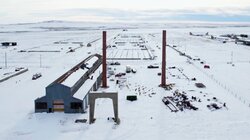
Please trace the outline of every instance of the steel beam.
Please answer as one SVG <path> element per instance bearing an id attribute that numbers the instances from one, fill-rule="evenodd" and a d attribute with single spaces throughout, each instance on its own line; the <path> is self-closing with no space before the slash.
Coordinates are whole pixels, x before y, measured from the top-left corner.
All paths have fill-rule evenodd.
<path id="1" fill-rule="evenodd" d="M 161 81 L 161 85 L 162 87 L 166 86 L 166 30 L 163 30 L 162 37 L 163 37 L 162 40 L 162 72 Z"/>
<path id="2" fill-rule="evenodd" d="M 102 86 L 103 88 L 107 88 L 107 69 L 106 54 L 107 45 L 106 42 L 106 31 L 103 31 L 102 35 L 103 39 L 103 52 L 102 67 L 103 71 L 102 76 Z"/>

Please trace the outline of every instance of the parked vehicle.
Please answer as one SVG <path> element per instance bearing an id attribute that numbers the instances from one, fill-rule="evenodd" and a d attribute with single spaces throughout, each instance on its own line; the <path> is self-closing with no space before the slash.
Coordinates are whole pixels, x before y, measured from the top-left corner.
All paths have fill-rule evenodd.
<path id="1" fill-rule="evenodd" d="M 120 63 L 118 62 L 113 63 L 116 65 L 120 65 Z"/>
<path id="2" fill-rule="evenodd" d="M 132 73 L 136 73 L 137 71 L 137 70 L 133 68 L 132 71 Z"/>
<path id="3" fill-rule="evenodd" d="M 110 75 L 114 75 L 115 72 L 113 70 L 109 70 L 108 73 Z"/>
<path id="4" fill-rule="evenodd" d="M 90 42 L 89 44 L 88 42 L 87 47 L 91 47 L 92 46 Z"/>
<path id="5" fill-rule="evenodd" d="M 159 68 L 159 66 L 155 65 L 150 65 L 146 68 L 152 69 L 153 68 Z"/>
<path id="6" fill-rule="evenodd" d="M 130 73 L 132 69 L 131 66 L 127 65 L 126 68 L 126 73 Z"/>
<path id="7" fill-rule="evenodd" d="M 204 65 L 205 70 L 206 69 L 210 69 L 210 66 L 208 65 Z"/>
<path id="8" fill-rule="evenodd" d="M 127 74 L 125 73 L 119 73 L 115 75 L 115 77 L 119 77 L 124 76 Z"/>
<path id="9" fill-rule="evenodd" d="M 111 62 L 110 65 L 120 65 L 120 63 L 118 62 Z"/>
<path id="10" fill-rule="evenodd" d="M 19 68 L 15 68 L 15 70 L 16 72 L 21 70 L 25 68 L 21 67 L 17 67 Z"/>
<path id="11" fill-rule="evenodd" d="M 129 95 L 125 98 L 129 101 L 136 101 L 137 100 L 137 96 L 135 95 Z"/>
<path id="12" fill-rule="evenodd" d="M 35 80 L 41 77 L 42 76 L 41 73 L 37 73 L 32 76 L 32 80 Z"/>
<path id="13" fill-rule="evenodd" d="M 70 49 L 69 52 L 75 52 L 75 50 L 74 49 Z"/>

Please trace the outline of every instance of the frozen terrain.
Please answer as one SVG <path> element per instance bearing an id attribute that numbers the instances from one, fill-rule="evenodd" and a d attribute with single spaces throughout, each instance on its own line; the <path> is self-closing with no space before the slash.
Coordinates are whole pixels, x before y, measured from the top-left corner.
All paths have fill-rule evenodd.
<path id="1" fill-rule="evenodd" d="M 147 140 L 170 139 L 181 140 L 208 139 L 233 140 L 237 139 L 246 140 L 250 139 L 250 47 L 230 42 L 225 43 L 198 36 L 190 36 L 188 32 L 208 32 L 213 35 L 230 34 L 250 34 L 250 25 L 232 24 L 164 24 L 143 24 L 139 25 L 131 24 L 127 25 L 115 24 L 81 23 L 55 21 L 27 24 L 0 25 L 0 42 L 9 41 L 18 42 L 17 46 L 4 47 L 0 46 L 0 79 L 12 74 L 19 67 L 29 68 L 27 72 L 0 83 L 0 140 L 42 140 L 46 139 L 59 140 L 76 140 L 80 139 L 95 140 L 134 140 L 143 139 Z M 112 103 L 110 99 L 99 99 L 96 104 L 95 123 L 90 125 L 86 123 L 75 123 L 75 119 L 88 119 L 88 112 L 81 114 L 47 113 L 34 113 L 34 99 L 45 95 L 45 87 L 91 54 L 101 53 L 102 43 L 101 37 L 103 29 L 107 31 L 108 43 L 112 48 L 107 49 L 109 58 L 142 58 L 138 60 L 109 60 L 109 62 L 120 61 L 121 65 L 108 66 L 116 73 L 124 73 L 127 65 L 129 65 L 138 72 L 130 73 L 120 79 L 113 75 L 109 77 L 108 82 L 109 88 L 104 90 L 119 91 L 119 117 L 121 121 L 119 126 L 106 118 L 113 117 Z M 186 110 L 173 113 L 162 101 L 162 97 L 171 96 L 176 89 L 186 92 L 189 97 L 196 96 L 202 102 L 192 102 L 199 110 Z M 169 91 L 159 87 L 161 77 L 157 75 L 161 70 L 161 53 L 162 33 L 163 29 L 167 30 L 167 43 L 171 46 L 175 45 L 176 49 L 194 58 L 199 58 L 201 61 L 189 60 L 171 47 L 167 47 L 167 83 L 175 83 L 173 89 Z M 118 48 L 113 48 L 114 42 L 119 39 L 118 35 L 141 36 L 145 42 L 146 50 L 137 49 L 130 43 L 126 43 Z M 226 107 L 213 111 L 208 109 L 207 105 L 214 102 L 220 105 L 226 102 Z M 137 95 L 138 101 L 131 102 L 126 100 L 126 95 Z M 36 80 L 32 80 L 32 75 L 36 73 L 42 73 L 42 77 Z M 207 88 L 198 88 L 194 85 L 198 82 L 204 84 Z M 159 65 L 159 69 L 147 69 L 148 65 Z M 211 69 L 204 69 L 204 65 L 209 65 Z M 116 80 L 122 80 L 121 84 L 116 84 Z M 153 60 L 149 59 L 150 55 L 155 56 Z M 133 40 L 123 39 L 122 41 L 128 42 Z M 87 47 L 87 43 L 91 43 L 91 47 Z M 176 69 L 169 69 L 169 67 L 176 67 Z M 196 81 L 189 80 L 196 77 Z M 5 56 L 8 60 L 6 65 Z"/>

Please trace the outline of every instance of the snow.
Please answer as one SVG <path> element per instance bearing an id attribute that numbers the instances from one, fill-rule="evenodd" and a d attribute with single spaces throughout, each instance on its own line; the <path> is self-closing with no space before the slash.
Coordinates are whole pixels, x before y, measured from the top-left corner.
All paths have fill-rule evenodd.
<path id="1" fill-rule="evenodd" d="M 127 25 L 128 31 L 123 32 L 120 24 L 100 24 L 65 22 L 42 22 L 33 24 L 11 25 L 0 25 L 0 41 L 17 41 L 17 47 L 0 48 L 0 66 L 0 76 L 6 72 L 12 71 L 17 67 L 26 67 L 29 71 L 4 82 L 0 83 L 0 111 L 0 139 L 17 140 L 29 140 L 34 139 L 38 140 L 51 139 L 57 140 L 78 139 L 111 140 L 166 139 L 186 140 L 203 139 L 211 140 L 216 139 L 224 140 L 237 139 L 248 140 L 250 136 L 250 95 L 250 81 L 249 77 L 250 65 L 250 48 L 233 42 L 223 43 L 203 37 L 189 35 L 189 32 L 203 32 L 218 36 L 224 34 L 250 34 L 250 25 L 196 24 L 149 24 Z M 116 84 L 117 77 L 111 76 L 108 80 L 108 89 L 99 88 L 99 92 L 106 91 L 118 91 L 120 125 L 118 126 L 112 121 L 108 121 L 106 117 L 113 117 L 112 101 L 108 99 L 97 99 L 95 115 L 96 120 L 94 124 L 77 124 L 73 122 L 77 119 L 88 119 L 89 112 L 82 114 L 44 113 L 34 113 L 34 100 L 39 97 L 44 96 L 46 86 L 90 55 L 96 53 L 102 53 L 102 39 L 92 43 L 92 47 L 85 47 L 88 42 L 101 38 L 102 29 L 108 29 L 108 44 L 113 44 L 114 38 L 119 34 L 143 36 L 153 54 L 158 57 L 154 60 L 122 60 L 120 66 L 110 66 L 115 73 L 125 72 L 127 64 L 138 71 L 134 74 L 130 73 L 123 77 L 124 84 Z M 187 58 L 179 55 L 176 51 L 171 48 L 167 47 L 167 67 L 174 66 L 182 71 L 175 69 L 167 69 L 167 83 L 175 83 L 172 91 L 168 91 L 159 87 L 161 77 L 157 75 L 162 69 L 147 69 L 148 65 L 161 65 L 161 48 L 162 38 L 161 33 L 163 29 L 167 29 L 167 42 L 171 45 L 176 45 L 177 49 L 195 58 L 199 58 L 212 68 L 206 70 L 199 61 L 190 60 L 191 64 L 187 62 Z M 171 96 L 176 89 L 184 91 L 190 96 L 196 96 L 203 102 L 191 102 L 197 107 L 198 111 L 186 110 L 182 112 L 173 113 L 161 101 L 163 97 Z M 93 80 L 88 79 L 74 96 L 82 98 L 97 76 L 102 71 L 100 66 L 93 75 Z M 211 100 L 214 96 L 219 100 L 215 103 L 226 103 L 228 107 L 214 111 L 208 110 L 207 105 L 216 101 Z M 123 55 L 124 50 L 134 48 L 128 43 L 119 49 L 108 49 L 107 55 Z M 79 69 L 70 76 L 67 84 L 71 85 L 84 74 L 84 70 Z M 39 53 L 17 52 L 21 50 L 61 50 L 56 53 L 47 52 Z M 69 47 L 76 48 L 80 46 L 71 42 L 83 42 L 84 46 L 71 53 L 67 53 Z M 133 102 L 126 101 L 126 95 L 137 95 L 138 100 Z M 35 81 L 31 80 L 33 74 L 41 72 L 43 76 Z M 144 51 L 133 50 L 129 56 L 138 53 L 138 57 L 143 57 Z M 207 88 L 201 89 L 194 86 L 198 82 L 203 83 Z M 4 57 L 6 51 L 8 58 L 8 67 L 5 69 Z M 67 41 L 69 44 L 53 44 L 59 41 Z M 190 78 L 196 77 L 197 81 L 188 80 L 183 74 Z M 232 51 L 234 66 L 230 65 Z"/>
<path id="2" fill-rule="evenodd" d="M 99 57 L 95 56 L 93 57 L 89 60 L 86 62 L 87 65 L 90 69 L 98 59 L 98 58 Z"/>
<path id="3" fill-rule="evenodd" d="M 91 78 L 93 75 L 93 79 L 87 79 L 84 83 L 78 90 L 74 95 L 74 97 L 78 98 L 79 99 L 83 99 L 89 91 L 90 91 L 96 80 L 100 74 L 102 70 L 102 65 L 100 66 L 99 67 L 93 74 L 90 75 Z"/>
<path id="4" fill-rule="evenodd" d="M 77 82 L 88 70 L 87 68 L 81 69 L 83 68 L 79 68 L 79 69 L 75 71 L 66 78 L 61 84 L 65 85 L 69 87 L 73 87 Z M 91 68 L 93 65 L 98 59 L 99 58 L 95 56 L 93 57 L 89 60 L 84 63 L 87 64 L 87 67 Z"/>
<path id="5" fill-rule="evenodd" d="M 79 68 L 79 69 L 75 71 L 71 74 L 70 75 L 70 76 L 65 79 L 61 84 L 65 85 L 69 87 L 73 87 L 74 84 L 87 72 L 87 69 L 83 69 Z"/>

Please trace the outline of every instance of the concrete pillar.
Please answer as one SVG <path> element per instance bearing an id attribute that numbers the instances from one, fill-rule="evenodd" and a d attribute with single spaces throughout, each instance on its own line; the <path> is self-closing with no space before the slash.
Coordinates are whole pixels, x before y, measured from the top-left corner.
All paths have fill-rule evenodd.
<path id="1" fill-rule="evenodd" d="M 90 104 L 89 109 L 89 121 L 90 125 L 92 123 L 94 123 L 94 118 L 95 104 L 95 98 L 91 98 L 93 97 L 91 95 L 89 98 L 89 106 Z"/>
<path id="2" fill-rule="evenodd" d="M 114 112 L 115 121 L 118 125 L 120 122 L 120 120 L 118 116 L 118 93 L 116 92 L 109 93 L 97 92 L 93 92 L 89 93 L 89 106 L 90 104 L 89 109 L 89 122 L 90 124 L 94 123 L 94 118 L 95 104 L 95 100 L 99 98 L 108 98 L 112 99 L 113 104 L 113 108 Z"/>
<path id="3" fill-rule="evenodd" d="M 98 78 L 97 81 L 95 83 L 95 90 L 93 91 L 97 91 L 98 87 Z"/>
<path id="4" fill-rule="evenodd" d="M 163 30 L 162 38 L 163 36 L 162 41 L 162 72 L 161 81 L 161 85 L 162 87 L 166 86 L 166 30 Z"/>
<path id="5" fill-rule="evenodd" d="M 85 97 L 84 102 L 84 111 L 87 109 L 88 103 L 87 97 Z"/>
<path id="6" fill-rule="evenodd" d="M 106 31 L 103 31 L 103 37 L 102 35 L 103 39 L 103 52 L 102 67 L 103 71 L 102 76 L 102 86 L 103 88 L 107 88 L 107 68 L 106 63 L 107 65 L 106 60 L 106 51 L 107 47 L 106 40 Z"/>
<path id="7" fill-rule="evenodd" d="M 117 96 L 112 99 L 113 103 L 113 108 L 114 112 L 115 122 L 119 123 L 118 116 L 118 96 Z"/>

